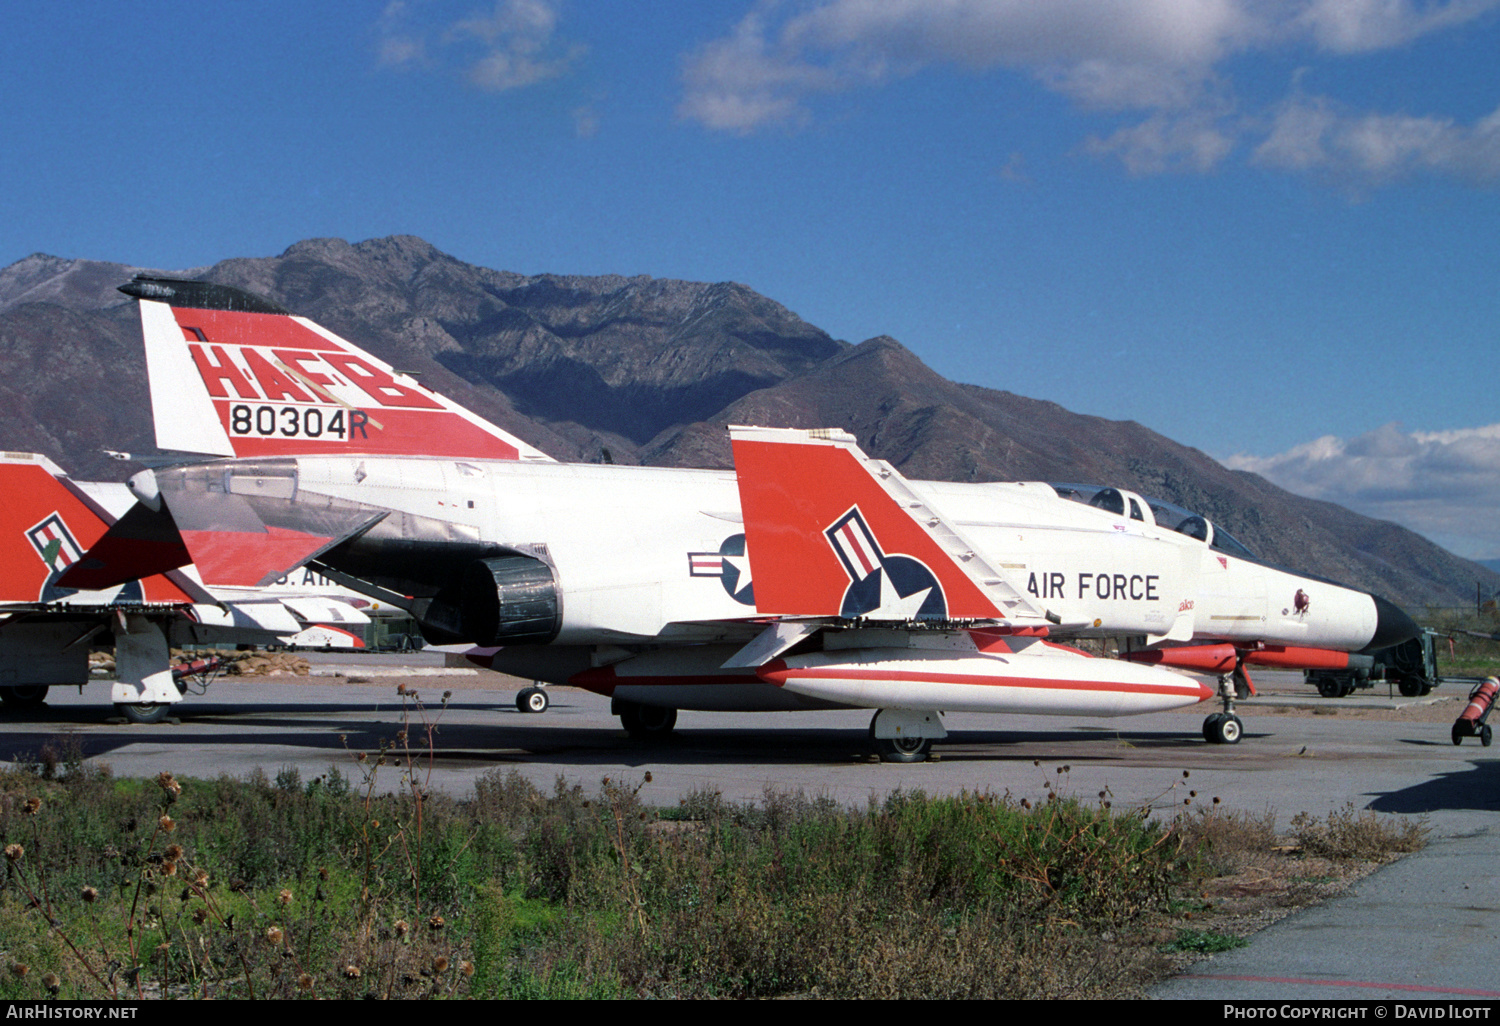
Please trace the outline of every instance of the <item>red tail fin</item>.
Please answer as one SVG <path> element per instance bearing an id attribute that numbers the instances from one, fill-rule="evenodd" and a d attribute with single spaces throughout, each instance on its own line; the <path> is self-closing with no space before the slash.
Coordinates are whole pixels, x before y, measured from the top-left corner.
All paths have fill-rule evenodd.
<path id="1" fill-rule="evenodd" d="M 319 326 L 261 298 L 231 287 L 203 282 L 139 276 L 120 290 L 139 299 L 159 448 L 224 456 L 365 455 L 413 455 L 503 460 L 549 458 L 537 450 Z"/>
<path id="2" fill-rule="evenodd" d="M 66 587 L 57 580 L 70 568 L 76 567 L 113 521 L 113 517 L 64 476 L 61 470 L 45 457 L 23 453 L 0 454 L 0 603 L 30 604 L 68 601 L 75 604 L 142 603 L 183 603 L 206 598 L 187 578 L 142 571 L 139 580 L 133 579 L 109 591 L 79 593 L 77 587 Z M 157 561 L 150 569 L 182 564 Z"/>

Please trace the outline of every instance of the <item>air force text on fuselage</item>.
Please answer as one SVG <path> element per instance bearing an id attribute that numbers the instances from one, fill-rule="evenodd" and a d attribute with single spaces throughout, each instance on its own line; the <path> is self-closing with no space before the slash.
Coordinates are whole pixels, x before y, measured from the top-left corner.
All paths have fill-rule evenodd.
<path id="1" fill-rule="evenodd" d="M 1140 573 L 1080 572 L 1073 575 L 1074 585 L 1069 585 L 1069 574 L 1061 572 L 1030 572 L 1027 591 L 1036 598 L 1061 598 L 1074 597 L 1080 600 L 1090 598 L 1121 601 L 1157 601 L 1161 596 L 1157 593 L 1161 575 Z"/>

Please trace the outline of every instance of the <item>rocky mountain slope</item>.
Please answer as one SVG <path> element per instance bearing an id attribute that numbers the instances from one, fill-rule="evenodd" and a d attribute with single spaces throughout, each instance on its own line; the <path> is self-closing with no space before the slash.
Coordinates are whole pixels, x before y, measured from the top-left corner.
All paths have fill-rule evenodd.
<path id="1" fill-rule="evenodd" d="M 1110 483 L 1179 503 L 1221 523 L 1263 557 L 1382 594 L 1410 607 L 1471 604 L 1477 580 L 1488 594 L 1500 587 L 1500 574 L 1452 555 L 1405 529 L 1285 492 L 1255 475 L 1235 472 L 1138 424 L 1078 415 L 1052 403 L 945 380 L 894 340 L 882 336 L 852 347 L 742 285 L 614 276 L 522 275 L 468 265 L 413 237 L 393 237 L 352 244 L 332 239 L 304 240 L 275 258 L 231 259 L 187 274 L 248 289 L 324 324 L 558 458 L 685 466 L 728 466 L 726 423 L 844 427 L 910 477 L 977 481 L 1017 479 Z M 102 447 L 150 452 L 153 444 L 134 304 L 115 290 L 136 268 L 37 254 L 0 271 L 0 438 L 6 448 L 43 451 L 80 477 L 120 478 L 127 468 L 102 456 Z"/>

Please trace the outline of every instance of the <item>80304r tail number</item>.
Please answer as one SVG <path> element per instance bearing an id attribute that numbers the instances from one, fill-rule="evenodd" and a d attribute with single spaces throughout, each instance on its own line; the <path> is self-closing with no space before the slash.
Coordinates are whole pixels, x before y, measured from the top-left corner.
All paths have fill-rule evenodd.
<path id="1" fill-rule="evenodd" d="M 363 410 L 268 404 L 255 405 L 235 404 L 229 410 L 229 433 L 234 436 L 303 438 L 341 441 L 354 437 L 365 438 L 369 417 Z"/>

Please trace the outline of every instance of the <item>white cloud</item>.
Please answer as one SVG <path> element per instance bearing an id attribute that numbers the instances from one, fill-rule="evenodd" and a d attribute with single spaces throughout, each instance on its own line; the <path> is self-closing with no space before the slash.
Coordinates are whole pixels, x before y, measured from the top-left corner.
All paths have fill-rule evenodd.
<path id="1" fill-rule="evenodd" d="M 1468 558 L 1500 557 L 1500 519 L 1495 512 L 1500 506 L 1500 424 L 1445 432 L 1407 433 L 1398 424 L 1390 424 L 1349 440 L 1328 435 L 1271 457 L 1237 455 L 1223 461 L 1229 468 L 1251 471 L 1296 494 L 1333 502 L 1369 516 L 1397 522 Z"/>
<path id="2" fill-rule="evenodd" d="M 1232 137 L 1213 117 L 1195 113 L 1185 117 L 1158 114 L 1139 124 L 1121 129 L 1106 139 L 1088 139 L 1084 146 L 1085 151 L 1097 155 L 1112 155 L 1118 157 L 1130 173 L 1141 175 L 1177 170 L 1204 172 L 1212 169 L 1226 157 L 1235 144 Z"/>
<path id="3" fill-rule="evenodd" d="M 1119 159 L 1134 173 L 1212 169 L 1244 138 L 1261 140 L 1254 153 L 1262 165 L 1291 170 L 1340 170 L 1376 182 L 1420 170 L 1491 181 L 1500 169 L 1500 113 L 1468 128 L 1440 118 L 1335 112 L 1317 101 L 1291 100 L 1271 118 L 1224 120 L 1226 83 L 1221 70 L 1227 59 L 1258 50 L 1304 45 L 1331 57 L 1395 48 L 1431 33 L 1462 25 L 1500 7 L 1500 0 L 959 0 L 809 0 L 798 4 L 761 0 L 725 36 L 701 46 L 685 60 L 679 116 L 713 129 L 745 133 L 773 127 L 798 127 L 813 119 L 809 104 L 820 94 L 844 92 L 945 65 L 983 74 L 999 68 L 1022 74 L 1090 109 L 1142 112 L 1144 119 L 1084 145 L 1087 152 Z"/>
<path id="4" fill-rule="evenodd" d="M 1443 173 L 1479 183 L 1500 180 L 1500 108 L 1468 127 L 1447 118 L 1349 112 L 1327 98 L 1297 96 L 1286 101 L 1275 115 L 1268 136 L 1254 151 L 1252 160 L 1265 166 L 1296 170 L 1316 170 L 1356 182 L 1380 183 L 1425 172 Z"/>
<path id="5" fill-rule="evenodd" d="M 1492 0 L 1452 0 L 1446 3 L 1415 3 L 1410 0 L 1311 0 L 1294 20 L 1294 25 L 1310 33 L 1319 45 L 1331 51 L 1343 53 L 1362 52 L 1400 46 L 1424 35 L 1472 20 L 1494 7 Z"/>
<path id="6" fill-rule="evenodd" d="M 571 112 L 574 124 L 575 135 L 579 138 L 591 138 L 596 135 L 599 129 L 600 119 L 596 107 L 592 104 L 586 104 L 574 108 Z"/>
<path id="7" fill-rule="evenodd" d="M 405 0 L 394 0 L 384 8 L 377 24 L 377 32 L 379 39 L 380 64 L 390 67 L 405 67 L 421 65 L 426 61 L 425 43 L 419 34 L 413 34 L 408 27 L 409 9 Z"/>
<path id="8" fill-rule="evenodd" d="M 565 74 L 583 53 L 583 48 L 558 38 L 559 0 L 496 0 L 488 11 L 463 17 L 433 20 L 433 8 L 418 9 L 404 0 L 395 0 L 385 8 L 376 26 L 381 64 L 388 67 L 457 68 L 468 83 L 485 91 L 502 92 L 524 87 Z"/>
<path id="9" fill-rule="evenodd" d="M 930 65 L 956 65 L 981 72 L 1001 66 L 1031 74 L 1048 86 L 1089 105 L 1113 108 L 1179 106 L 1188 101 L 1216 62 L 1261 30 L 1243 11 L 1243 0 L 958 0 L 827 0 L 778 20 L 783 5 L 762 1 L 723 38 L 706 44 L 688 59 L 684 73 L 685 94 L 679 113 L 711 127 L 743 131 L 807 117 L 803 99 L 818 92 L 842 90 L 916 72 Z"/>
<path id="10" fill-rule="evenodd" d="M 819 68 L 800 60 L 792 46 L 774 44 L 769 38 L 765 14 L 757 8 L 739 22 L 728 37 L 705 44 L 687 62 L 684 69 L 685 95 L 678 109 L 679 115 L 714 129 L 743 133 L 775 123 L 798 123 L 807 115 L 800 99 L 807 94 L 845 88 L 844 73 L 831 69 Z"/>

